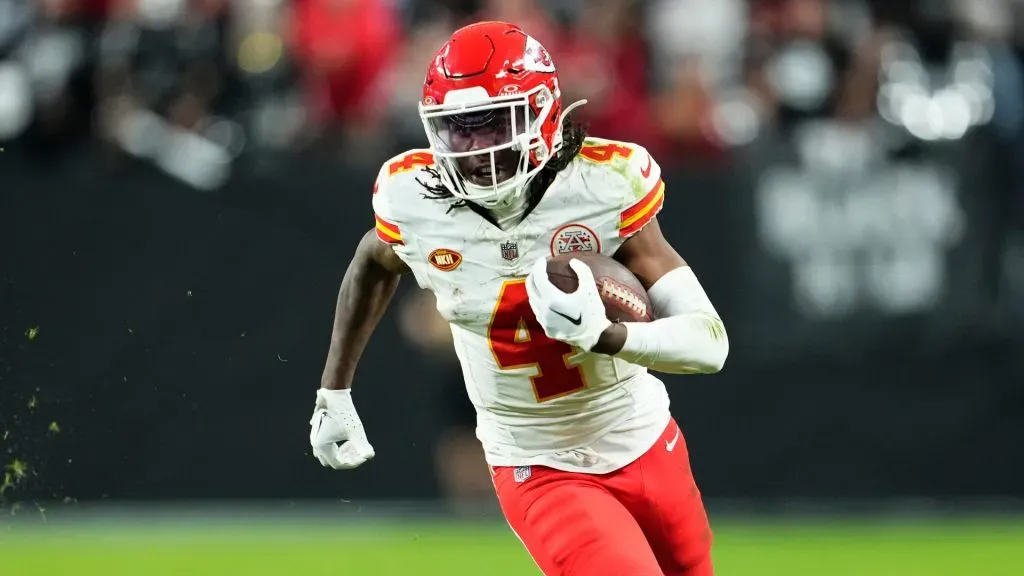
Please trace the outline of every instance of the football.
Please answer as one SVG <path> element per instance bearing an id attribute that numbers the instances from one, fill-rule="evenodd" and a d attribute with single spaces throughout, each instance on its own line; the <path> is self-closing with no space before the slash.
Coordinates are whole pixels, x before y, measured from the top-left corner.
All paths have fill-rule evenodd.
<path id="1" fill-rule="evenodd" d="M 612 258 L 603 255 L 590 253 L 575 255 L 568 254 L 551 257 L 547 263 L 547 272 L 550 282 L 564 292 L 572 292 L 577 289 L 579 282 L 577 275 L 569 265 L 571 259 L 576 258 L 588 265 L 592 271 L 609 320 L 613 322 L 648 322 L 653 320 L 653 310 L 647 293 L 638 279 L 623 265 Z"/>

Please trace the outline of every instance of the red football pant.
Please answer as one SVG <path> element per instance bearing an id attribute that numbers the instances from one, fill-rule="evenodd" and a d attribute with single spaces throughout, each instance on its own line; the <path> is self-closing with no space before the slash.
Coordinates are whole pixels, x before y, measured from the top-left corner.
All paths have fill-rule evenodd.
<path id="1" fill-rule="evenodd" d="M 676 423 L 672 421 L 651 449 L 634 462 L 612 473 L 600 475 L 566 472 L 539 466 L 526 468 L 494 467 L 492 473 L 497 495 L 507 521 L 546 576 L 712 576 L 711 531 L 699 492 L 692 475 L 685 441 Z"/>

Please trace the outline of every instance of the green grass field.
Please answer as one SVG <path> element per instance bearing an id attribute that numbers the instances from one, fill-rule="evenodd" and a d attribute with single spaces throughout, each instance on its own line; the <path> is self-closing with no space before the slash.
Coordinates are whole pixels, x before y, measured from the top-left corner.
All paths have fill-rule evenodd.
<path id="1" fill-rule="evenodd" d="M 494 576 L 539 574 L 512 533 L 502 526 L 441 523 L 343 525 L 285 523 L 275 527 L 203 523 L 203 527 L 105 523 L 100 525 L 44 525 L 0 528 L 0 574 L 7 576 L 235 576 L 397 575 Z M 717 574 L 727 576 L 815 575 L 828 576 L 995 576 L 1024 574 L 1024 522 L 931 522 L 919 524 L 870 522 L 844 523 L 773 523 L 722 521 L 716 527 L 715 561 Z"/>

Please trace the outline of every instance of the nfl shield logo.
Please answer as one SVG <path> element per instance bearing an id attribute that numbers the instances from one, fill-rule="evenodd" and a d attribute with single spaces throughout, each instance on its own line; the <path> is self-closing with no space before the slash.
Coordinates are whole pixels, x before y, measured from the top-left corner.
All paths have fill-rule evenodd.
<path id="1" fill-rule="evenodd" d="M 529 479 L 532 475 L 532 466 L 521 466 L 514 469 L 514 481 L 517 483 L 522 483 Z"/>
<path id="2" fill-rule="evenodd" d="M 512 262 L 519 258 L 519 253 L 517 243 L 509 241 L 511 242 L 504 242 L 500 245 L 502 257 L 504 260 Z"/>

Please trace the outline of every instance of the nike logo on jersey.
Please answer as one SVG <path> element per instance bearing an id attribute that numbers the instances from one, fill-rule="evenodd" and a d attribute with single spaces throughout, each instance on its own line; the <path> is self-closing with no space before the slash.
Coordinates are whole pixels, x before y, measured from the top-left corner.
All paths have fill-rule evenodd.
<path id="1" fill-rule="evenodd" d="M 648 160 L 646 168 L 641 170 L 641 174 L 644 179 L 647 179 L 650 175 L 652 168 L 652 160 L 650 155 L 648 153 Z"/>
<path id="2" fill-rule="evenodd" d="M 552 310 L 553 312 L 566 319 L 573 324 L 579 326 L 582 320 L 582 316 L 580 315 L 574 318 L 556 310 Z"/>
<path id="3" fill-rule="evenodd" d="M 681 436 L 681 429 L 677 427 L 676 433 L 674 437 L 671 441 L 666 441 L 666 452 L 672 452 L 678 442 L 678 441 Z"/>

